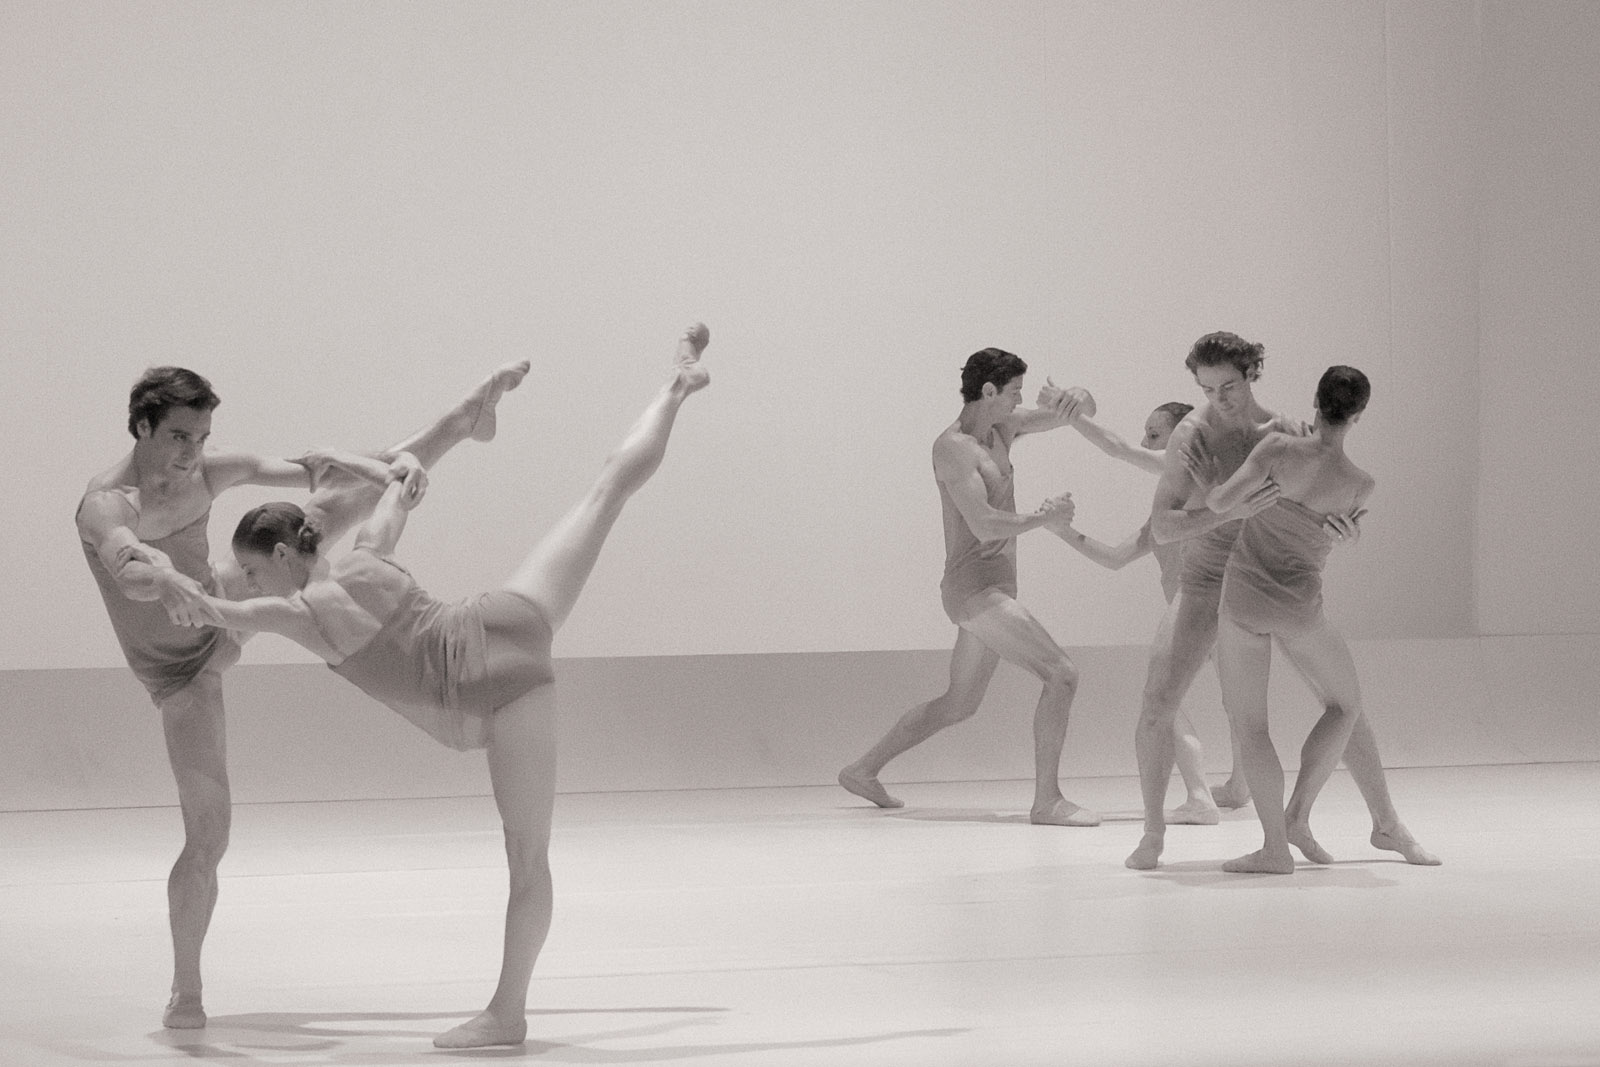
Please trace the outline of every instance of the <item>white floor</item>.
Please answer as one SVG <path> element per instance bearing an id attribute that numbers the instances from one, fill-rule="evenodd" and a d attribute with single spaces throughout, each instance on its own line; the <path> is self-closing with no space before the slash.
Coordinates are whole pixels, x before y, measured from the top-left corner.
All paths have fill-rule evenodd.
<path id="1" fill-rule="evenodd" d="M 522 1059 L 547 1064 L 952 1065 L 1600 1065 L 1600 764 L 1392 771 L 1396 799 L 1415 834 L 1445 859 L 1443 868 L 1415 868 L 1368 847 L 1359 797 L 1341 772 L 1326 792 L 1315 826 L 1340 863 L 1283 877 L 1222 875 L 1217 863 L 1259 843 L 1250 808 L 1214 828 L 1174 827 L 1163 869 L 1140 875 L 1120 866 L 1139 836 L 1131 779 L 1070 782 L 1069 797 L 1118 815 L 1096 830 L 1028 827 L 1025 783 L 903 786 L 907 810 L 879 813 L 834 788 L 562 796 L 556 817 L 556 923 L 535 975 L 526 1047 L 453 1054 L 432 1050 L 428 1038 L 483 1005 L 497 969 L 503 879 L 493 807 L 487 799 L 260 805 L 239 809 L 206 955 L 208 1030 L 166 1033 L 157 1024 L 170 972 L 163 881 L 180 833 L 175 808 L 0 814 L 0 1066 L 39 1067 L 73 1064 L 411 1064 L 456 1059 Z"/>

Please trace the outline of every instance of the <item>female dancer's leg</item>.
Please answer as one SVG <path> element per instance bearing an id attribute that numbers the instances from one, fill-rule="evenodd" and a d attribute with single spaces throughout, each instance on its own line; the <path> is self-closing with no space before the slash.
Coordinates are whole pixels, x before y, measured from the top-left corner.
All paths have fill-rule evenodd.
<path id="1" fill-rule="evenodd" d="M 526 1036 L 526 995 L 532 969 L 549 927 L 553 904 L 548 852 L 555 789 L 556 687 L 546 684 L 495 712 L 488 749 L 491 783 L 504 826 L 510 881 L 502 969 L 495 993 L 484 1013 L 434 1039 L 437 1047 L 461 1048 L 520 1043 Z M 571 611 L 626 500 L 645 483 L 660 465 L 678 407 L 688 396 L 709 384 L 709 375 L 698 361 L 710 334 L 698 323 L 680 339 L 674 378 L 649 405 L 584 499 L 541 540 L 505 587 L 537 604 L 554 633 Z"/>

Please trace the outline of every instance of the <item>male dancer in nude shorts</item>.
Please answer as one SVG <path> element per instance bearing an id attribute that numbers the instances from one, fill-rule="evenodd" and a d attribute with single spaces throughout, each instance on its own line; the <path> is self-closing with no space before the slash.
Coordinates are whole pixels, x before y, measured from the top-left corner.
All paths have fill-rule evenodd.
<path id="1" fill-rule="evenodd" d="M 1082 389 L 1066 390 L 1055 407 L 1018 411 L 1026 363 L 1012 353 L 989 347 L 970 356 L 962 372 L 963 407 L 958 419 L 935 440 L 932 460 L 944 515 L 946 562 L 941 592 L 946 614 L 958 627 L 947 692 L 906 712 L 880 741 L 837 776 L 843 788 L 886 809 L 903 806 L 876 777 L 891 759 L 975 713 L 1001 658 L 1032 672 L 1044 685 L 1034 718 L 1035 790 L 1029 821 L 1040 825 L 1089 826 L 1099 824 L 1100 816 L 1066 800 L 1058 787 L 1059 763 L 1079 674 L 1065 652 L 1016 598 L 1015 537 L 1061 516 L 1071 519 L 1070 493 L 1046 500 L 1032 515 L 1016 513 L 1009 448 L 1016 437 L 1064 426 L 1080 411 L 1093 415 L 1093 399 Z"/>
<path id="2" fill-rule="evenodd" d="M 204 451 L 218 398 L 205 378 L 181 367 L 148 369 L 130 393 L 128 430 L 136 440 L 130 453 L 91 480 L 75 514 L 80 540 L 126 660 L 161 711 L 167 751 L 178 790 L 186 840 L 168 880 L 169 915 L 174 951 L 172 995 L 162 1020 L 168 1028 L 197 1028 L 205 1025 L 199 955 L 217 897 L 217 868 L 228 842 L 231 803 L 226 766 L 221 672 L 239 659 L 239 646 L 225 630 L 198 628 L 205 594 L 243 595 L 243 575 L 210 565 L 206 531 L 212 499 L 231 487 L 247 484 L 315 489 L 308 505 L 332 540 L 367 515 L 380 497 L 381 484 L 366 485 L 333 466 L 328 454 L 312 452 L 297 460 L 269 459 L 241 453 Z M 407 451 L 425 468 L 466 437 L 487 440 L 494 436 L 494 407 L 503 392 L 518 385 L 529 367 L 524 361 L 503 367 L 437 422 L 380 456 L 386 462 Z M 403 474 L 411 483 L 426 478 L 423 469 L 407 469 Z"/>

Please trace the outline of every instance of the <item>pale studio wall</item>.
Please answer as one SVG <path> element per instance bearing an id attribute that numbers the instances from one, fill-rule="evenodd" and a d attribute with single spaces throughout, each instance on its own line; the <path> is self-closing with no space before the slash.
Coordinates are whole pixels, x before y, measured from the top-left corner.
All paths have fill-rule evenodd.
<path id="1" fill-rule="evenodd" d="M 1594 122 L 1580 94 L 1552 111 L 1488 92 L 1530 64 L 1556 86 L 1590 67 L 1576 42 L 1550 63 L 1548 38 L 1596 36 L 1573 5 L 1373 4 L 870 4 L 404 5 L 385 8 L 11 5 L 4 12 L 5 165 L 22 210 L 7 213 L 7 358 L 29 368 L 28 397 L 4 431 L 15 453 L 41 460 L 6 476 L 19 514 L 44 516 L 33 554 L 9 560 L 0 681 L 11 764 L 0 806 L 171 802 L 153 715 L 121 663 L 68 524 L 84 479 L 120 454 L 125 385 L 149 362 L 180 361 L 209 373 L 223 395 L 216 441 L 274 453 L 318 443 L 384 444 L 454 397 L 493 361 L 527 353 L 537 370 L 506 406 L 500 441 L 448 458 L 403 550 L 426 585 L 448 595 L 491 585 L 584 483 L 656 381 L 673 333 L 688 316 L 712 323 L 715 387 L 684 413 L 667 465 L 632 505 L 563 636 L 565 787 L 614 788 L 822 781 L 908 704 L 938 687 L 951 634 L 934 592 L 941 550 L 926 447 L 955 409 L 955 371 L 969 350 L 1001 343 L 1056 378 L 1091 385 L 1106 423 L 1131 436 L 1153 403 L 1196 397 L 1180 359 L 1199 332 L 1228 327 L 1269 344 L 1266 401 L 1305 414 L 1316 375 L 1330 361 L 1363 365 L 1378 391 L 1351 449 L 1381 482 L 1364 542 L 1330 567 L 1330 610 L 1357 640 L 1371 703 L 1397 709 L 1385 734 L 1392 763 L 1600 756 L 1569 660 L 1596 633 L 1591 595 L 1546 627 L 1532 583 L 1493 584 L 1505 547 L 1484 529 L 1528 503 L 1484 487 L 1500 457 L 1544 455 L 1479 387 L 1479 343 L 1531 316 L 1581 337 L 1589 310 L 1540 307 L 1539 233 L 1515 227 L 1506 149 L 1529 156 Z M 442 754 L 284 643 L 264 637 L 229 678 L 235 794 L 244 800 L 482 790 L 475 758 Z M 1131 771 L 1129 711 L 1161 605 L 1151 566 L 1100 573 L 1041 533 L 1023 542 L 1024 597 L 1085 669 L 1066 773 Z M 1061 434 L 1018 446 L 1020 500 L 1071 487 L 1085 530 L 1111 538 L 1141 522 L 1151 482 Z M 902 778 L 1023 776 L 1032 682 L 1003 670 L 980 727 L 906 757 Z M 1570 642 L 1484 651 L 1492 607 Z M 1495 686 L 1526 695 L 1530 678 L 1556 693 L 1510 724 L 1493 712 Z M 1594 170 L 1572 166 L 1545 224 L 1594 191 Z M 1203 677 L 1193 701 L 1209 741 L 1222 746 L 1214 679 Z M 1549 404 L 1531 375 L 1504 389 L 1513 414 Z M 214 545 L 244 508 L 269 494 L 238 494 L 215 509 Z M 1570 345 L 1549 347 L 1547 371 L 1594 375 Z M 1543 546 L 1518 564 L 1548 580 L 1563 565 Z M 1544 531 L 1575 544 L 1583 514 Z M 1290 684 L 1282 695 L 1294 717 L 1309 710 Z"/>

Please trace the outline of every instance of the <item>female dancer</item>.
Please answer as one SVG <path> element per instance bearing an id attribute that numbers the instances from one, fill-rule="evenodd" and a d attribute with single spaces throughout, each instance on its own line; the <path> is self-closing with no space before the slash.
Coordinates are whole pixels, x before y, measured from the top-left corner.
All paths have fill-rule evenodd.
<path id="1" fill-rule="evenodd" d="M 1069 523 L 1051 523 L 1048 528 L 1088 559 L 1113 571 L 1149 553 L 1154 555 L 1159 568 L 1161 586 L 1168 605 L 1178 593 L 1182 542 L 1159 543 L 1153 540 L 1148 520 L 1143 527 L 1118 545 L 1110 546 L 1078 531 Z M 1193 406 L 1175 401 L 1159 406 L 1148 415 L 1139 448 L 1130 445 L 1119 435 L 1080 415 L 1069 424 L 1104 453 L 1159 476 L 1164 462 L 1161 457 L 1175 428 Z M 1185 802 L 1165 813 L 1167 824 L 1211 825 L 1220 822 L 1219 804 L 1205 780 L 1203 770 L 1203 747 L 1188 713 L 1180 709 L 1174 720 L 1175 764 L 1185 785 Z M 1041 407 L 1051 400 L 1051 383 L 1040 394 Z"/>
<path id="2" fill-rule="evenodd" d="M 457 603 L 443 603 L 423 591 L 391 556 L 412 507 L 421 499 L 420 482 L 398 478 L 387 486 L 371 518 L 359 529 L 352 551 L 332 563 L 318 554 L 320 533 L 293 504 L 267 504 L 246 514 L 233 537 L 234 554 L 261 597 L 239 602 L 208 598 L 209 623 L 231 629 L 278 632 L 320 655 L 337 672 L 451 748 L 486 748 L 493 793 L 503 823 L 510 878 L 501 974 L 494 995 L 481 1015 L 433 1039 L 438 1048 L 520 1044 L 526 1037 L 526 998 L 532 967 L 548 931 L 553 903 L 548 854 L 555 786 L 556 703 L 551 664 L 551 640 L 573 607 L 624 504 L 659 467 L 678 408 L 688 396 L 709 384 L 709 373 L 698 363 L 710 333 L 698 323 L 680 338 L 673 379 L 649 405 L 583 500 L 542 539 L 504 587 Z"/>
<path id="3" fill-rule="evenodd" d="M 1315 392 L 1316 417 L 1309 437 L 1268 434 L 1233 476 L 1210 491 L 1205 502 L 1213 511 L 1227 511 L 1269 481 L 1281 490 L 1277 502 L 1246 520 L 1226 564 L 1220 611 L 1217 656 L 1224 703 L 1241 744 L 1246 776 L 1264 832 L 1264 848 L 1223 864 L 1225 871 L 1287 874 L 1295 868 L 1290 843 L 1315 863 L 1332 862 L 1310 833 L 1309 813 L 1315 798 L 1343 755 L 1373 815 L 1372 845 L 1401 853 L 1409 863 L 1432 865 L 1440 862 L 1412 839 L 1394 809 L 1362 705 L 1354 663 L 1345 640 L 1322 612 L 1321 574 L 1332 544 L 1347 534 L 1329 532 L 1329 518 L 1343 516 L 1351 527 L 1361 515 L 1375 481 L 1346 457 L 1343 441 L 1367 404 L 1371 387 L 1364 373 L 1350 366 L 1333 366 L 1324 373 Z M 1274 639 L 1326 708 L 1302 748 L 1300 772 L 1286 809 L 1283 803 L 1284 776 L 1268 732 L 1268 679 Z M 1355 730 L 1367 731 L 1361 744 L 1347 746 Z"/>

